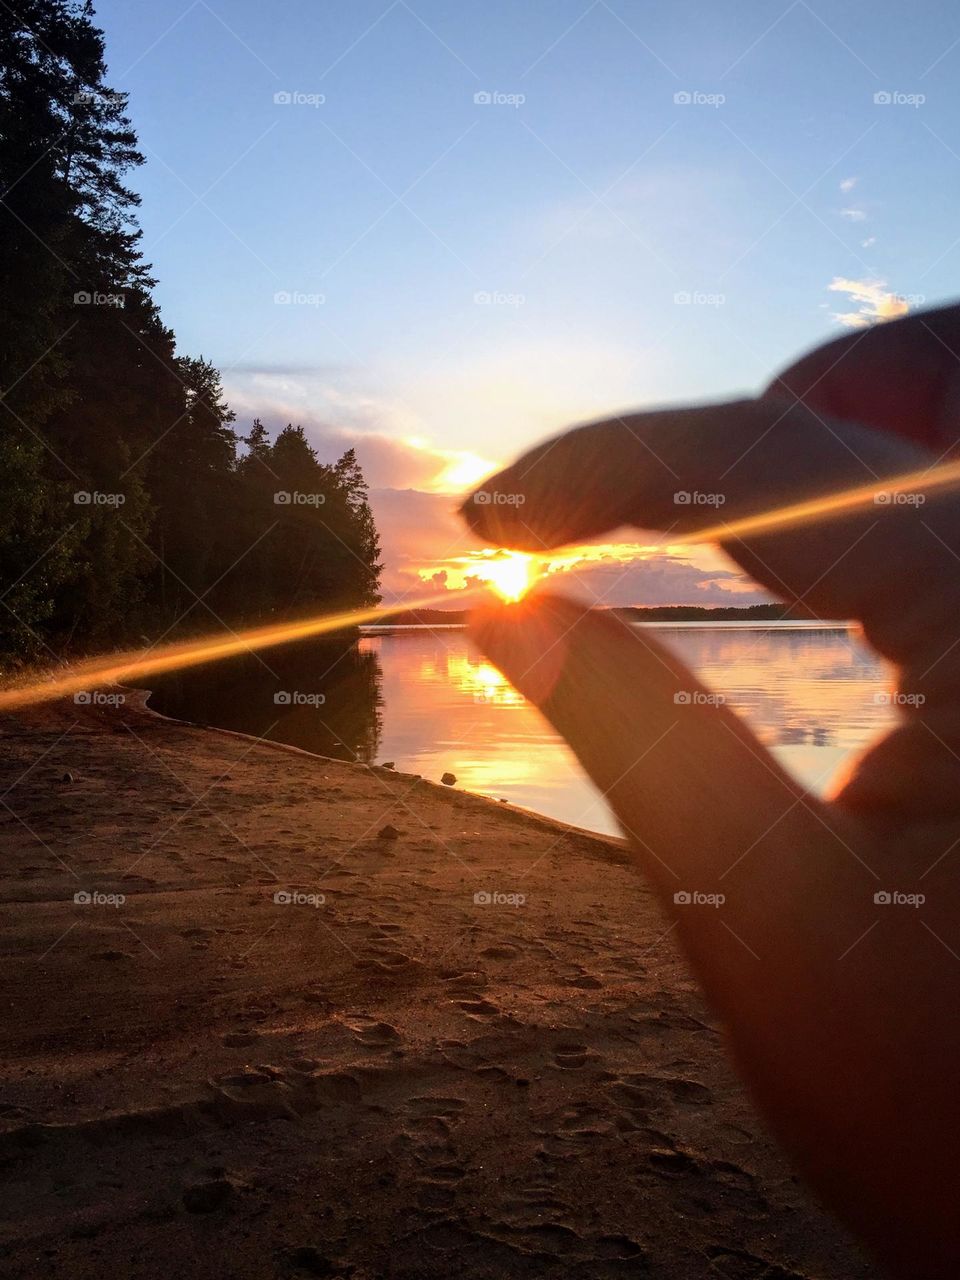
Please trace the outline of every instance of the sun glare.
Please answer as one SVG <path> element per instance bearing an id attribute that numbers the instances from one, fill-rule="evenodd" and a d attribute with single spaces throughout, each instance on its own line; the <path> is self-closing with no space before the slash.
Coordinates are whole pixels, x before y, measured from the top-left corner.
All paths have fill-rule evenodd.
<path id="1" fill-rule="evenodd" d="M 476 575 L 484 580 L 505 600 L 511 602 L 517 601 L 531 588 L 535 576 L 532 556 L 521 552 L 508 552 L 503 555 L 477 566 L 474 571 Z"/>

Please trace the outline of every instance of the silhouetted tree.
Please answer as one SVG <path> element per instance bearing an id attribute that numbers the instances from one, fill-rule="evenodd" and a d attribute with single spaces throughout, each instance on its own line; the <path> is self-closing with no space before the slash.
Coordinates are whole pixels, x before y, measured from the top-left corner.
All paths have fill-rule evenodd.
<path id="1" fill-rule="evenodd" d="M 217 369 L 209 361 L 180 354 L 150 295 L 154 282 L 140 254 L 135 195 L 125 177 L 144 161 L 127 114 L 127 99 L 105 83 L 104 43 L 88 0 L 18 0 L 16 7 L 0 3 L 0 321 L 0 652 L 26 653 L 66 644 L 78 648 L 122 640 L 148 626 L 158 634 L 215 625 L 211 615 L 231 626 L 284 611 L 365 604 L 376 598 L 379 548 L 361 472 L 351 450 L 332 467 L 320 463 L 300 428 L 287 427 L 272 445 L 263 424 L 255 420 L 241 456 Z M 284 504 L 277 496 L 286 490 L 315 497 Z"/>

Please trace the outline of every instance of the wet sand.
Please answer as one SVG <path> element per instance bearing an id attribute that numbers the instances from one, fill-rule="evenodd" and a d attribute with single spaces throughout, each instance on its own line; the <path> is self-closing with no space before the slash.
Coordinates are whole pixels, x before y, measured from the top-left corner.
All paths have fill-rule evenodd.
<path id="1" fill-rule="evenodd" d="M 804 1191 L 759 1124 L 725 1057 L 721 1032 L 674 948 L 670 928 L 621 846 L 407 774 L 343 763 L 155 717 L 130 693 L 122 708 L 53 704 L 0 722 L 3 1064 L 0 1097 L 0 1273 L 5 1277 L 351 1277 L 356 1280 L 468 1277 L 629 1277 L 850 1280 L 875 1274 Z"/>

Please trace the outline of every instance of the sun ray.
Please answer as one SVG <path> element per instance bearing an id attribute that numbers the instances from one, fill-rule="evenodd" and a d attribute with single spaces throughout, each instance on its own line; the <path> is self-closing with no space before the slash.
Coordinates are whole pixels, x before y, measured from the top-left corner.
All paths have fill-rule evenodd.
<path id="1" fill-rule="evenodd" d="M 445 590 L 419 599 L 245 630 L 83 660 L 64 673 L 0 688 L 0 712 L 8 712 L 33 703 L 48 701 L 107 684 L 125 683 L 173 670 L 228 658 L 240 653 L 285 644 L 388 618 L 392 614 L 450 601 L 450 592 Z M 960 460 L 908 473 L 711 526 L 670 538 L 670 546 L 718 542 L 835 517 L 876 502 L 895 504 L 895 495 L 960 486 Z M 519 600 L 533 585 L 542 566 L 537 556 L 521 552 L 505 551 L 471 562 L 471 576 L 481 579 L 507 601 Z M 457 593 L 458 603 L 475 593 L 476 587 Z"/>

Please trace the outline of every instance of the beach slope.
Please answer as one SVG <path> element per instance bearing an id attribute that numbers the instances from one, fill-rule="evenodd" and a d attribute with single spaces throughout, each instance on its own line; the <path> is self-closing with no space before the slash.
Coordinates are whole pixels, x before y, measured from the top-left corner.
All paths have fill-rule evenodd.
<path id="1" fill-rule="evenodd" d="M 128 692 L 123 706 L 48 705 L 0 724 L 3 1066 L 0 1094 L 0 1270 L 4 1277 L 352 1277 L 357 1280 L 469 1277 L 624 1277 L 849 1280 L 874 1274 L 831 1222 L 811 1204 L 755 1118 L 725 1057 L 721 1033 L 674 948 L 670 929 L 621 846 L 412 776 L 333 761 L 159 718 Z"/>

